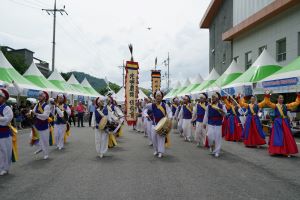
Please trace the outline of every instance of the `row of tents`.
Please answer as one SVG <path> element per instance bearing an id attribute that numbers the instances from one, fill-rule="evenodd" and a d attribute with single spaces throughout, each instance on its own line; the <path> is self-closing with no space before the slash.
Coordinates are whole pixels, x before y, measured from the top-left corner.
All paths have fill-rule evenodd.
<path id="1" fill-rule="evenodd" d="M 214 68 L 203 81 L 200 75 L 191 83 L 188 78 L 182 86 L 179 81 L 175 86 L 163 99 L 171 99 L 175 97 L 181 97 L 185 95 L 190 95 L 195 96 L 201 93 L 219 92 L 223 95 L 237 95 L 238 93 L 242 93 L 246 95 L 259 94 L 263 94 L 265 90 L 271 90 L 275 93 L 288 93 L 300 91 L 300 56 L 289 64 L 283 67 L 279 65 L 266 49 L 265 49 L 252 65 L 244 72 L 234 59 L 225 72 L 220 76 Z"/>
<path id="2" fill-rule="evenodd" d="M 55 69 L 49 77 L 46 79 L 33 62 L 23 75 L 23 76 L 17 72 L 14 68 L 8 61 L 2 52 L 0 50 L 0 87 L 6 87 L 12 96 L 24 96 L 31 100 L 37 97 L 39 91 L 44 90 L 50 93 L 52 97 L 55 97 L 58 93 L 62 93 L 66 94 L 68 99 L 72 100 L 78 100 L 83 101 L 95 98 L 101 96 L 90 84 L 86 78 L 80 83 L 78 81 L 72 73 L 71 77 L 66 82 L 59 72 Z M 124 104 L 125 100 L 125 90 L 123 86 L 115 95 L 113 92 L 112 96 L 116 99 L 119 104 Z M 139 89 L 139 99 L 143 99 L 147 97 L 141 89 Z M 15 100 L 15 98 L 11 98 L 11 100 Z"/>
<path id="3" fill-rule="evenodd" d="M 61 74 L 55 69 L 47 80 L 34 63 L 32 63 L 23 76 L 16 71 L 8 61 L 2 52 L 0 50 L 0 86 L 7 88 L 11 95 L 16 96 L 36 97 L 39 91 L 44 90 L 49 92 L 52 96 L 56 96 L 57 93 L 64 93 L 70 98 L 82 100 L 86 97 L 93 98 L 101 96 L 90 84 L 86 78 L 80 83 L 77 80 L 73 74 L 71 76 L 68 81 L 65 81 Z"/>

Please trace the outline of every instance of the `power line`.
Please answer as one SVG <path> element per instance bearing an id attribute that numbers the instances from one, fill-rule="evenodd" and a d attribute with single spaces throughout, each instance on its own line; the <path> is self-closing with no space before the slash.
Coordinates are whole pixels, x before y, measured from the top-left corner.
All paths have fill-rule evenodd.
<path id="1" fill-rule="evenodd" d="M 32 8 L 33 9 L 40 10 L 40 8 L 38 7 L 33 6 L 23 2 L 21 2 L 14 0 L 10 0 L 11 2 L 22 6 L 25 7 Z"/>

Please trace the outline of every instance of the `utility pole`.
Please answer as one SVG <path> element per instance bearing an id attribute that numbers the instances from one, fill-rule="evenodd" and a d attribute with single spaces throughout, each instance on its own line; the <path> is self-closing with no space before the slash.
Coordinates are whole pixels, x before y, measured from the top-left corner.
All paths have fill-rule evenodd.
<path id="1" fill-rule="evenodd" d="M 52 50 L 52 71 L 54 71 L 55 63 L 55 43 L 56 45 L 55 41 L 56 37 L 55 39 L 56 33 L 56 12 L 59 12 L 62 16 L 65 13 L 67 15 L 69 14 L 65 11 L 65 7 L 64 5 L 63 9 L 57 9 L 56 6 L 56 0 L 54 2 L 54 9 L 41 9 L 46 12 L 47 12 L 48 15 L 53 14 L 53 33 Z"/>
<path id="2" fill-rule="evenodd" d="M 121 66 L 119 66 L 117 67 L 122 68 L 122 72 L 123 82 L 123 84 L 122 84 L 124 88 L 125 84 L 125 68 L 124 59 L 123 61 L 123 65 Z"/>

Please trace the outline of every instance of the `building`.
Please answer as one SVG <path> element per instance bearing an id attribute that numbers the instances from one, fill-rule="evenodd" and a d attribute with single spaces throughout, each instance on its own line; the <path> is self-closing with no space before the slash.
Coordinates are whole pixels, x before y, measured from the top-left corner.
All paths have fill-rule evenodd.
<path id="1" fill-rule="evenodd" d="M 23 49 L 14 49 L 10 47 L 6 46 L 5 46 L 0 47 L 6 50 L 4 51 L 6 51 L 10 54 L 18 55 L 25 59 L 24 60 L 24 61 L 27 66 L 30 66 L 33 61 L 35 62 L 38 68 L 45 77 L 49 77 L 48 76 L 50 72 L 49 67 L 49 63 L 46 62 L 33 56 L 34 52 L 25 48 Z"/>
<path id="2" fill-rule="evenodd" d="M 283 66 L 300 56 L 300 0 L 212 0 L 203 17 L 200 23 L 200 28 L 205 29 L 209 29 L 210 38 L 209 57 L 210 69 L 215 68 L 220 75 L 226 70 L 233 58 L 237 61 L 238 65 L 247 70 L 265 48 L 276 59 L 279 64 Z"/>

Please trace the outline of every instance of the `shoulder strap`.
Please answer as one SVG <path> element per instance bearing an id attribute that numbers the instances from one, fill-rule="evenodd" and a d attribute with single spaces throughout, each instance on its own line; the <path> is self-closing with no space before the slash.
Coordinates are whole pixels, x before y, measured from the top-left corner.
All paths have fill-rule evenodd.
<path id="1" fill-rule="evenodd" d="M 282 118 L 286 118 L 286 116 L 284 115 L 282 106 L 280 104 L 276 104 L 276 106 Z"/>
<path id="2" fill-rule="evenodd" d="M 166 112 L 164 108 L 159 104 L 156 104 L 157 108 L 162 112 L 164 116 L 166 116 Z"/>
<path id="3" fill-rule="evenodd" d="M 251 110 L 252 115 L 256 115 L 256 113 L 254 111 L 254 104 L 249 104 L 250 112 Z"/>

